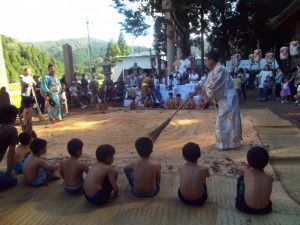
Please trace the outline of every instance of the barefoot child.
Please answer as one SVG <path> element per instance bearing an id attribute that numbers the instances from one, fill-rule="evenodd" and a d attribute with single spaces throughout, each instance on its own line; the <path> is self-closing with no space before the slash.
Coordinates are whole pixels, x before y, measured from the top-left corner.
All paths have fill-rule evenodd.
<path id="1" fill-rule="evenodd" d="M 186 204 L 200 206 L 204 204 L 207 199 L 206 177 L 209 177 L 210 175 L 208 168 L 204 166 L 198 165 L 198 159 L 201 157 L 200 146 L 194 143 L 190 142 L 185 144 L 182 150 L 183 157 L 186 161 L 186 165 L 180 166 L 179 170 L 180 180 L 180 187 L 178 190 L 178 196 L 181 201 Z"/>
<path id="2" fill-rule="evenodd" d="M 13 167 L 14 172 L 17 173 L 22 173 L 23 171 L 23 165 L 25 161 L 30 155 L 31 151 L 30 150 L 30 144 L 32 140 L 32 138 L 30 134 L 26 132 L 23 132 L 19 134 L 19 140 L 20 144 L 16 149 L 16 162 Z"/>
<path id="3" fill-rule="evenodd" d="M 36 186 L 36 187 L 40 186 L 44 184 L 48 181 L 56 179 L 59 179 L 59 177 L 53 174 L 57 169 L 58 171 L 59 165 L 50 162 L 42 155 L 45 155 L 47 151 L 47 141 L 43 139 L 38 138 L 33 140 L 30 146 L 32 153 L 25 161 L 24 165 L 23 166 L 23 172 L 25 180 L 29 185 Z"/>
<path id="4" fill-rule="evenodd" d="M 113 194 L 115 197 L 119 192 L 119 187 L 117 183 L 117 172 L 112 166 L 114 159 L 115 150 L 114 147 L 108 144 L 104 144 L 99 146 L 96 151 L 96 157 L 98 161 L 91 168 L 86 178 L 85 183 L 85 196 L 88 201 L 92 203 L 97 205 L 101 205 L 107 202 L 111 195 L 112 191 L 114 191 Z"/>
<path id="5" fill-rule="evenodd" d="M 273 178 L 269 175 L 264 172 L 264 167 L 268 164 L 269 158 L 268 152 L 264 148 L 257 146 L 250 148 L 247 154 L 247 160 L 249 165 L 242 165 L 237 168 L 242 174 L 237 181 L 237 192 L 236 203 L 235 207 L 239 210 L 246 213 L 255 214 L 266 214 L 272 212 L 272 204 L 270 198 L 272 190 L 272 186 Z"/>
<path id="6" fill-rule="evenodd" d="M 168 99 L 165 105 L 164 106 L 165 109 L 173 109 L 175 106 L 175 100 L 173 98 L 173 93 L 169 92 L 171 93 L 168 93 Z"/>
<path id="7" fill-rule="evenodd" d="M 189 95 L 187 102 L 185 104 L 184 109 L 194 109 L 196 107 L 196 103 L 193 96 L 192 97 L 190 92 Z"/>
<path id="8" fill-rule="evenodd" d="M 181 94 L 177 94 L 176 96 L 175 103 L 175 109 L 178 109 L 183 103 L 182 99 L 181 98 Z"/>
<path id="9" fill-rule="evenodd" d="M 153 150 L 153 144 L 151 140 L 147 137 L 140 137 L 135 143 L 135 147 L 138 153 L 141 158 L 134 161 L 123 169 L 131 187 L 131 190 L 134 195 L 138 197 L 153 197 L 159 192 L 160 188 L 159 184 L 161 176 L 160 165 L 157 161 L 150 158 L 150 156 Z"/>
<path id="10" fill-rule="evenodd" d="M 62 84 L 62 89 L 60 93 L 61 103 L 61 104 L 66 114 L 69 115 L 68 107 L 68 103 L 66 102 L 68 102 L 66 94 L 66 85 L 64 84 Z"/>
<path id="11" fill-rule="evenodd" d="M 134 97 L 133 96 L 129 105 L 130 110 L 133 110 L 137 108 L 138 106 L 136 102 Z"/>
<path id="12" fill-rule="evenodd" d="M 22 130 L 28 133 L 33 137 L 31 138 L 37 138 L 35 131 L 33 131 L 32 125 L 33 107 L 35 103 L 35 101 L 33 98 L 29 97 L 25 97 L 23 100 L 24 105 L 24 109 L 21 116 L 20 117 L 21 122 L 22 126 Z"/>
<path id="13" fill-rule="evenodd" d="M 64 160 L 60 163 L 60 173 L 61 177 L 64 179 L 64 188 L 67 193 L 72 194 L 81 194 L 83 190 L 84 184 L 83 173 L 85 172 L 87 174 L 89 170 L 89 166 L 85 163 L 82 162 L 78 159 L 81 157 L 82 153 L 83 143 L 80 139 L 74 138 L 69 141 L 67 145 L 68 153 L 72 156 L 68 159 Z"/>

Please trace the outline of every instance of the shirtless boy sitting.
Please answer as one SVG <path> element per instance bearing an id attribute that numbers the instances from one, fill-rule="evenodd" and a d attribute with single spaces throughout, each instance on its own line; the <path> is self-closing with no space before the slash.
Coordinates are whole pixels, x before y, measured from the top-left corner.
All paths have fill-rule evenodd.
<path id="1" fill-rule="evenodd" d="M 86 178 L 85 183 L 85 196 L 88 201 L 92 203 L 97 205 L 101 205 L 106 202 L 110 198 L 112 190 L 115 197 L 119 192 L 119 187 L 117 183 L 117 171 L 111 166 L 112 162 L 113 164 L 115 151 L 114 147 L 108 144 L 104 144 L 99 146 L 96 151 L 96 157 L 98 161 L 91 168 Z"/>
<path id="2" fill-rule="evenodd" d="M 159 184 L 161 178 L 160 163 L 150 158 L 150 156 L 153 150 L 153 144 L 151 140 L 147 137 L 140 137 L 135 143 L 135 147 L 138 153 L 141 158 L 134 161 L 123 169 L 131 187 L 131 190 L 134 195 L 138 197 L 153 197 L 159 192 L 160 188 Z"/>
<path id="3" fill-rule="evenodd" d="M 198 159 L 201 157 L 200 146 L 194 143 L 190 142 L 185 144 L 182 150 L 183 157 L 186 161 L 185 165 L 180 166 L 179 170 L 180 180 L 180 187 L 178 191 L 178 196 L 181 201 L 186 204 L 200 206 L 204 204 L 207 199 L 206 177 L 209 177 L 210 175 L 208 168 L 204 166 L 198 165 Z"/>
<path id="4" fill-rule="evenodd" d="M 69 159 L 63 160 L 60 164 L 60 174 L 61 176 L 64 180 L 64 188 L 67 193 L 72 194 L 81 194 L 83 190 L 84 182 L 83 175 L 84 171 L 87 174 L 89 170 L 89 166 L 85 163 L 82 162 L 78 159 L 81 157 L 82 153 L 83 143 L 80 139 L 76 138 L 72 139 L 68 142 L 67 147 L 69 153 L 71 157 Z"/>
<path id="5" fill-rule="evenodd" d="M 19 140 L 20 144 L 16 149 L 16 162 L 13 167 L 14 172 L 17 173 L 22 173 L 23 171 L 23 165 L 25 161 L 30 155 L 30 146 L 29 146 L 32 140 L 30 133 L 24 132 L 23 132 L 19 134 Z"/>
<path id="6" fill-rule="evenodd" d="M 36 186 L 40 186 L 44 184 L 48 181 L 56 179 L 57 179 L 61 178 L 53 174 L 59 167 L 59 165 L 50 162 L 42 155 L 45 155 L 47 150 L 47 141 L 43 139 L 37 138 L 38 139 L 34 139 L 30 145 L 31 150 L 32 154 L 26 159 L 24 164 L 23 167 L 23 173 L 25 180 L 29 185 Z"/>
<path id="7" fill-rule="evenodd" d="M 268 152 L 264 148 L 257 146 L 250 148 L 247 154 L 247 160 L 249 165 L 242 165 L 237 168 L 242 174 L 237 181 L 237 192 L 236 203 L 235 207 L 239 210 L 246 213 L 255 214 L 266 214 L 272 212 L 272 204 L 270 198 L 272 190 L 272 186 L 273 178 L 269 175 L 264 172 L 264 167 L 268 164 L 269 158 Z"/>

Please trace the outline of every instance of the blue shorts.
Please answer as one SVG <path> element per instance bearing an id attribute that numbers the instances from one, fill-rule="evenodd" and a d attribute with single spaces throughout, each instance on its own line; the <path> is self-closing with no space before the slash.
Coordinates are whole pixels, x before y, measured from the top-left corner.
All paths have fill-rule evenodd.
<path id="1" fill-rule="evenodd" d="M 25 161 L 30 155 L 30 153 L 27 153 L 23 160 L 14 164 L 13 169 L 15 172 L 16 173 L 23 173 L 23 165 Z"/>
<path id="2" fill-rule="evenodd" d="M 134 186 L 134 175 L 132 170 L 127 170 L 129 169 L 124 168 L 124 171 L 129 183 L 131 187 L 131 190 L 133 194 L 134 195 L 138 197 L 154 197 L 160 190 L 160 183 L 158 182 L 156 182 L 156 186 L 154 190 L 155 191 L 153 191 L 149 193 L 139 193 L 135 191 Z"/>
<path id="3" fill-rule="evenodd" d="M 46 183 L 50 174 L 46 169 L 42 168 L 40 168 L 37 176 L 30 184 L 33 186 L 40 186 Z"/>
<path id="4" fill-rule="evenodd" d="M 65 191 L 70 194 L 81 194 L 83 191 L 83 182 L 78 185 L 74 187 L 72 187 L 64 186 Z"/>

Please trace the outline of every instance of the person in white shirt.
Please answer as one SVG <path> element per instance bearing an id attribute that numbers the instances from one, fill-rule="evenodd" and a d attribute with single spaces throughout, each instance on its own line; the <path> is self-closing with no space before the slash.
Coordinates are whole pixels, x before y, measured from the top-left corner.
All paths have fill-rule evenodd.
<path id="1" fill-rule="evenodd" d="M 264 84 L 268 76 L 271 78 L 273 77 L 272 71 L 270 71 L 270 67 L 267 63 L 264 68 L 265 69 L 261 71 L 260 74 L 257 75 L 258 79 L 259 95 L 259 99 L 257 100 L 262 101 L 264 89 Z"/>
<path id="2" fill-rule="evenodd" d="M 22 114 L 24 107 L 23 101 L 24 97 L 32 97 L 33 95 L 32 88 L 35 83 L 34 78 L 30 76 L 31 70 L 31 69 L 26 67 L 24 70 L 24 74 L 20 75 L 21 93 L 21 100 L 20 115 Z"/>
<path id="3" fill-rule="evenodd" d="M 198 83 L 199 76 L 196 72 L 195 69 L 192 69 L 192 73 L 190 74 L 189 75 L 189 83 L 195 85 Z"/>
<path id="4" fill-rule="evenodd" d="M 159 77 L 160 76 L 156 75 L 154 81 L 154 87 L 159 90 L 160 90 L 160 86 Z"/>
<path id="5" fill-rule="evenodd" d="M 70 88 L 69 86 L 69 91 L 73 100 L 74 104 L 77 105 L 79 104 L 81 107 L 83 109 L 87 107 L 87 105 L 84 105 L 81 101 L 78 95 L 78 90 L 76 86 L 75 85 L 75 81 L 72 81 L 72 84 Z"/>

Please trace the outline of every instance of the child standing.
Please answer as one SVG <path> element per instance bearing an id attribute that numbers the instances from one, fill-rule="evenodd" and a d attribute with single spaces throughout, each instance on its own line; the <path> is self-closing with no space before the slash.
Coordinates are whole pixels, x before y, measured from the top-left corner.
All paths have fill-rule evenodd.
<path id="1" fill-rule="evenodd" d="M 185 165 L 179 167 L 180 183 L 180 187 L 178 190 L 178 196 L 181 201 L 186 204 L 200 206 L 204 204 L 207 199 L 207 195 L 206 178 L 210 176 L 209 172 L 208 167 L 198 165 L 198 159 L 201 157 L 200 146 L 194 143 L 190 142 L 185 144 L 182 150 L 183 157 L 186 161 Z"/>
<path id="2" fill-rule="evenodd" d="M 26 182 L 30 185 L 38 187 L 44 184 L 48 181 L 61 178 L 53 174 L 56 170 L 60 167 L 56 164 L 50 162 L 42 155 L 45 155 L 47 151 L 47 141 L 43 139 L 37 138 L 35 139 L 34 139 L 30 145 L 31 150 L 32 154 L 26 159 L 24 164 L 23 167 L 23 174 Z"/>
<path id="3" fill-rule="evenodd" d="M 138 197 L 153 197 L 159 192 L 160 188 L 161 170 L 160 163 L 150 158 L 150 156 L 153 150 L 153 144 L 151 140 L 147 137 L 140 137 L 135 143 L 135 147 L 138 153 L 141 158 L 132 162 L 131 164 L 127 165 L 124 169 L 125 174 L 128 180 L 131 187 L 131 190 L 134 195 Z"/>
<path id="4" fill-rule="evenodd" d="M 37 138 L 35 131 L 33 131 L 32 125 L 33 107 L 35 103 L 35 101 L 33 98 L 29 97 L 24 97 L 23 101 L 24 107 L 24 109 L 20 118 L 20 119 L 22 126 L 22 130 L 25 132 L 29 133 L 32 137 L 33 138 Z"/>
<path id="5" fill-rule="evenodd" d="M 266 214 L 272 212 L 272 203 L 270 200 L 272 190 L 272 186 L 273 178 L 269 175 L 264 172 L 264 167 L 268 164 L 269 156 L 267 150 L 259 146 L 255 146 L 250 149 L 247 153 L 247 160 L 249 165 L 242 165 L 237 168 L 242 174 L 237 181 L 237 192 L 236 203 L 235 207 L 239 210 L 246 213 L 255 214 Z"/>
<path id="6" fill-rule="evenodd" d="M 69 115 L 68 106 L 66 92 L 66 85 L 64 84 L 62 84 L 62 89 L 60 95 L 61 99 L 61 103 L 63 107 L 63 110 L 64 108 L 66 114 Z"/>
<path id="7" fill-rule="evenodd" d="M 81 194 L 83 190 L 84 182 L 83 175 L 84 171 L 87 174 L 89 170 L 89 166 L 85 163 L 82 162 L 78 159 L 82 156 L 83 143 L 80 139 L 74 138 L 69 141 L 67 145 L 68 153 L 72 156 L 68 159 L 64 160 L 60 163 L 60 173 L 61 177 L 64 179 L 64 188 L 67 193 L 72 194 Z"/>
<path id="8" fill-rule="evenodd" d="M 86 178 L 85 185 L 85 196 L 88 201 L 92 203 L 97 205 L 101 205 L 105 203 L 109 198 L 111 196 L 111 192 L 114 191 L 114 197 L 119 193 L 119 187 L 117 183 L 117 172 L 112 166 L 114 159 L 115 150 L 114 147 L 108 144 L 104 144 L 99 146 L 96 151 L 96 157 L 98 162 L 92 166 Z"/>
<path id="9" fill-rule="evenodd" d="M 183 102 L 181 98 L 181 94 L 176 94 L 175 105 L 175 109 L 178 109 L 181 105 L 182 107 Z"/>
<path id="10" fill-rule="evenodd" d="M 30 144 L 32 140 L 32 138 L 30 134 L 26 132 L 21 132 L 23 133 L 19 134 L 19 140 L 20 144 L 16 149 L 16 162 L 13 167 L 14 172 L 18 173 L 22 173 L 23 171 L 23 165 L 25 161 L 30 155 Z"/>
<path id="11" fill-rule="evenodd" d="M 296 100 L 297 101 L 299 102 L 300 100 L 300 85 L 298 85 L 297 89 L 297 93 L 294 97 Z M 296 102 L 295 101 L 295 103 L 296 103 Z M 300 106 L 300 103 L 299 104 Z"/>
<path id="12" fill-rule="evenodd" d="M 282 88 L 280 94 L 282 98 L 281 104 L 282 103 L 288 103 L 288 96 L 292 95 L 291 94 L 289 86 L 289 82 L 291 81 L 288 81 L 288 78 L 284 78 L 284 83 L 282 84 Z"/>
<path id="13" fill-rule="evenodd" d="M 175 106 L 175 100 L 173 98 L 173 93 L 171 92 L 169 93 L 168 94 L 168 99 L 165 105 L 164 106 L 165 109 L 173 109 Z"/>
<path id="14" fill-rule="evenodd" d="M 238 74 L 235 72 L 234 71 L 233 76 L 234 86 L 237 93 L 238 94 L 239 102 L 241 102 L 241 87 L 240 78 L 238 78 Z"/>

